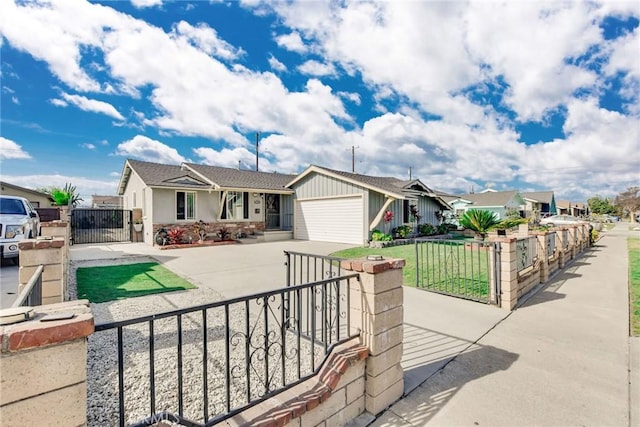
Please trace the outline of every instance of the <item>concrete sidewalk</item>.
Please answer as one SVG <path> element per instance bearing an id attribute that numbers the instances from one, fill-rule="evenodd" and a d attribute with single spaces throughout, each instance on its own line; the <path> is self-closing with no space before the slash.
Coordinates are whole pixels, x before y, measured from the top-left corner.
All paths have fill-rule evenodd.
<path id="1" fill-rule="evenodd" d="M 491 325 L 491 313 L 484 310 L 493 308 L 477 305 L 479 320 L 473 320 L 473 314 L 464 311 L 458 325 L 452 325 L 452 313 L 438 313 L 439 305 L 424 306 L 420 320 L 412 321 L 410 289 L 406 292 L 405 338 L 414 326 L 431 331 L 438 340 L 449 340 L 453 352 L 466 345 L 463 352 L 454 358 L 436 358 L 434 374 L 375 421 L 373 426 L 525 426 L 628 426 L 630 422 L 628 308 L 628 263 L 626 238 L 629 234 L 627 223 L 621 223 L 568 268 L 554 278 L 552 282 L 505 319 Z M 412 343 L 409 339 L 405 344 L 405 365 Z M 477 322 L 485 322 L 489 327 L 479 334 L 481 327 Z M 633 410 L 637 412 L 639 404 L 635 401 Z"/>

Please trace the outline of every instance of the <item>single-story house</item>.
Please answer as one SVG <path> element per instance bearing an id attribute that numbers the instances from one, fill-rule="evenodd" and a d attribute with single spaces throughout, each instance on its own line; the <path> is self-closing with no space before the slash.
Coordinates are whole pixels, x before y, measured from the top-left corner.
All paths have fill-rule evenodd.
<path id="1" fill-rule="evenodd" d="M 452 222 L 457 223 L 457 219 L 469 209 L 477 209 L 490 211 L 495 213 L 498 219 L 504 219 L 514 212 L 520 214 L 521 207 L 525 202 L 519 191 L 514 190 L 504 191 L 497 191 L 488 189 L 478 193 L 471 193 L 459 196 L 453 200 L 449 200 L 449 203 L 452 207 L 454 214 L 454 218 Z"/>
<path id="2" fill-rule="evenodd" d="M 26 198 L 34 208 L 49 208 L 54 206 L 54 202 L 49 194 L 19 186 L 2 181 L 0 181 L 0 194 Z"/>
<path id="3" fill-rule="evenodd" d="M 154 235 L 158 229 L 176 226 L 188 227 L 197 221 L 203 221 L 211 227 L 207 231 L 213 233 L 216 228 L 223 226 L 231 232 L 242 231 L 246 233 L 261 232 L 267 230 L 282 232 L 276 238 L 292 238 L 293 190 L 284 187 L 295 177 L 290 175 L 242 170 L 186 163 L 179 165 L 168 165 L 127 159 L 125 163 L 118 188 L 118 194 L 122 196 L 124 209 L 141 208 L 143 217 L 143 241 L 152 245 Z"/>
<path id="4" fill-rule="evenodd" d="M 553 191 L 542 191 L 538 192 L 523 192 L 521 194 L 525 202 L 521 205 L 521 210 L 525 212 L 525 217 L 532 217 L 537 219 L 557 214 L 557 210 L 555 198 Z"/>
<path id="5" fill-rule="evenodd" d="M 356 244 L 361 245 L 368 241 L 372 230 L 384 228 L 383 214 L 388 210 L 394 212 L 394 219 L 388 224 L 389 228 L 411 222 L 410 205 L 417 207 L 422 223 L 439 224 L 438 213 L 451 208 L 418 179 L 406 181 L 389 177 L 376 177 L 337 171 L 313 165 L 298 175 L 291 175 L 243 170 L 187 163 L 177 166 L 126 159 L 117 193 L 122 196 L 124 209 L 141 208 L 143 213 L 144 242 L 151 243 L 158 228 L 176 225 L 187 226 L 201 220 L 213 227 L 225 226 L 232 231 L 271 233 L 281 239 L 291 238 Z"/>
<path id="6" fill-rule="evenodd" d="M 558 200 L 556 203 L 557 214 L 567 215 L 571 215 L 577 217 L 581 217 L 586 215 L 586 211 L 584 203 L 572 202 L 564 200 Z"/>

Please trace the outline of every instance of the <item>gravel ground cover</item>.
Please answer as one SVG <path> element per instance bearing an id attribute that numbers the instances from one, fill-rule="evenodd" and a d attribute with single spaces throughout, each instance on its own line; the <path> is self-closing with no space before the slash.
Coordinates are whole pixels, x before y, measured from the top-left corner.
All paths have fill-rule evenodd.
<path id="1" fill-rule="evenodd" d="M 205 416 L 205 405 L 203 361 L 206 347 L 207 417 L 224 413 L 262 395 L 266 389 L 276 389 L 312 372 L 312 365 L 318 367 L 324 357 L 324 346 L 312 346 L 309 341 L 291 329 L 282 328 L 281 296 L 263 299 L 233 304 L 226 313 L 223 307 L 181 315 L 182 337 L 182 360 L 178 356 L 178 319 L 174 316 L 153 321 L 155 403 L 155 412 L 179 413 L 179 391 L 178 364 L 182 365 L 182 405 L 184 417 L 201 423 Z M 95 333 L 89 338 L 87 368 L 88 393 L 87 424 L 91 426 L 117 425 L 119 410 L 117 347 L 117 333 L 115 329 Z M 131 423 L 149 416 L 151 407 L 150 330 L 149 321 L 125 327 L 123 331 L 124 366 L 124 387 L 126 422 Z M 117 320 L 121 320 L 203 304 L 222 300 L 222 295 L 206 287 L 193 290 L 159 294 L 91 305 L 97 324 Z M 119 263 L 150 262 L 148 257 L 131 257 L 122 259 L 76 262 L 70 268 L 69 294 L 73 297 L 75 290 L 75 271 L 79 266 L 108 265 Z M 314 311 L 320 326 L 320 311 Z M 228 316 L 229 336 L 225 326 Z M 225 346 L 228 337 L 230 346 Z"/>

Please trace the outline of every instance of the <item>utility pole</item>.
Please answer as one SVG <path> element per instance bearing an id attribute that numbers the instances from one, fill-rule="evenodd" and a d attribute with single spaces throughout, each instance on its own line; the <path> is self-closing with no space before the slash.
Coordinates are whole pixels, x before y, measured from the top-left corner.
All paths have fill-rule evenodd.
<path id="1" fill-rule="evenodd" d="M 352 173 L 355 173 L 355 149 L 357 149 L 360 147 L 358 146 L 353 146 L 351 147 L 352 155 Z"/>
<path id="2" fill-rule="evenodd" d="M 259 171 L 259 146 L 260 132 L 256 132 L 256 139 L 255 143 L 256 147 L 256 171 Z"/>

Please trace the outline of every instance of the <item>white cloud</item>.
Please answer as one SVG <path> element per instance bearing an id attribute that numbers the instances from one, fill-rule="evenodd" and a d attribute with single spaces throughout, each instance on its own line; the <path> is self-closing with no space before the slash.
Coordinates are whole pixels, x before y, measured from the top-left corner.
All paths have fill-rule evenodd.
<path id="1" fill-rule="evenodd" d="M 277 72 L 285 72 L 288 70 L 287 69 L 286 65 L 281 62 L 276 58 L 272 55 L 270 55 L 268 59 L 269 64 L 272 70 L 273 70 Z"/>
<path id="2" fill-rule="evenodd" d="M 116 172 L 114 171 L 109 173 L 109 176 L 114 177 L 120 177 L 121 175 L 121 173 L 120 172 Z"/>
<path id="3" fill-rule="evenodd" d="M 335 76 L 336 72 L 335 67 L 331 64 L 324 63 L 314 60 L 308 60 L 302 64 L 297 67 L 298 71 L 304 74 L 314 76 Z"/>
<path id="4" fill-rule="evenodd" d="M 132 139 L 119 144 L 116 149 L 115 155 L 135 158 L 152 162 L 174 164 L 178 164 L 187 160 L 180 155 L 176 149 L 165 144 L 142 135 L 137 135 Z"/>
<path id="5" fill-rule="evenodd" d="M 9 139 L 0 136 L 0 159 L 30 159 L 31 157 L 20 145 Z"/>
<path id="6" fill-rule="evenodd" d="M 19 100 L 16 96 L 12 96 L 11 99 L 12 102 L 17 105 L 20 105 L 20 101 Z"/>
<path id="7" fill-rule="evenodd" d="M 226 148 L 219 150 L 215 150 L 209 147 L 200 147 L 192 149 L 194 153 L 201 158 L 201 162 L 205 164 L 217 166 L 236 168 L 240 165 L 240 169 L 254 169 L 255 165 L 255 153 L 251 152 L 243 147 L 238 147 L 231 149 Z M 267 158 L 261 157 L 259 161 L 259 167 L 261 171 L 272 171 L 273 167 Z"/>
<path id="8" fill-rule="evenodd" d="M 158 6 L 162 5 L 162 0 L 131 0 L 131 3 L 137 8 L 146 8 L 151 7 Z"/>
<path id="9" fill-rule="evenodd" d="M 95 150 L 96 148 L 97 147 L 93 144 L 89 143 L 84 143 L 80 145 L 82 146 L 80 147 L 90 150 Z"/>
<path id="10" fill-rule="evenodd" d="M 304 53 L 308 50 L 298 32 L 292 32 L 292 33 L 276 36 L 275 40 L 278 46 L 282 47 L 290 51 L 298 53 Z"/>
<path id="11" fill-rule="evenodd" d="M 348 100 L 356 105 L 361 105 L 361 101 L 360 94 L 353 92 L 339 91 L 341 92 L 337 92 L 338 95 L 343 98 Z"/>
<path id="12" fill-rule="evenodd" d="M 234 47 L 218 37 L 216 30 L 203 23 L 199 24 L 195 27 L 184 21 L 180 21 L 178 24 L 174 25 L 175 34 L 182 36 L 188 41 L 203 51 L 209 54 L 220 58 L 229 60 L 236 59 L 245 53 L 242 49 Z"/>
<path id="13" fill-rule="evenodd" d="M 118 120 L 124 121 L 124 118 L 111 104 L 101 101 L 90 99 L 80 95 L 74 95 L 63 93 L 61 95 L 63 99 L 51 99 L 50 103 L 56 106 L 65 107 L 70 104 L 75 106 L 84 111 L 93 112 L 107 115 Z"/>

